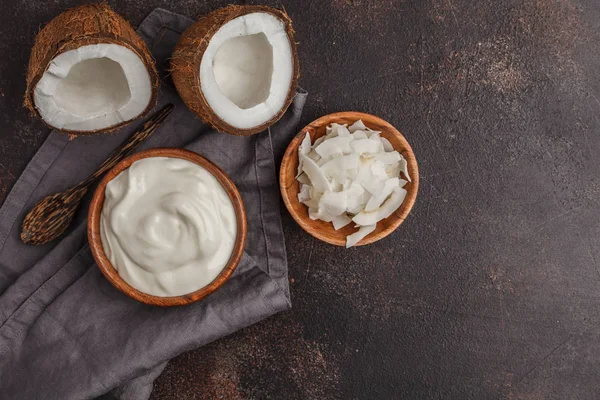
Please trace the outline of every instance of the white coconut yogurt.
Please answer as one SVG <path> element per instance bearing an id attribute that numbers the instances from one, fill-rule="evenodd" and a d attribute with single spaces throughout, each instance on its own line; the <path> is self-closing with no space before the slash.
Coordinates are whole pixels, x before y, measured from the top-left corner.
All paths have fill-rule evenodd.
<path id="1" fill-rule="evenodd" d="M 100 223 L 102 244 L 107 257 L 123 279 L 132 286 L 142 292 L 160 297 L 183 295 L 199 290 L 214 280 L 228 263 L 235 244 L 237 228 L 234 206 L 224 188 L 214 176 L 201 166 L 183 159 L 163 157 L 149 157 L 137 161 L 107 184 Z"/>

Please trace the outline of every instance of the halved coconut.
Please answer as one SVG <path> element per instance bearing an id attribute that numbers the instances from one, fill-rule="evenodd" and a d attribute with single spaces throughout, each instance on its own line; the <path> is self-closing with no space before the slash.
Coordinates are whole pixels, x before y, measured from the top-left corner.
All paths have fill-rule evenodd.
<path id="1" fill-rule="evenodd" d="M 27 86 L 24 104 L 48 125 L 53 128 L 76 135 L 98 133 L 113 130 L 143 115 L 152 109 L 156 103 L 158 80 L 158 75 L 152 58 L 145 43 L 126 20 L 117 14 L 107 4 L 89 4 L 68 10 L 50 21 L 37 35 L 31 54 L 27 74 Z"/>
<path id="2" fill-rule="evenodd" d="M 175 49 L 171 63 L 172 77 L 180 96 L 191 110 L 218 130 L 237 135 L 252 135 L 264 130 L 279 120 L 293 100 L 297 88 L 299 73 L 299 65 L 291 20 L 285 12 L 265 6 L 242 6 L 232 5 L 209 13 L 185 31 Z"/>

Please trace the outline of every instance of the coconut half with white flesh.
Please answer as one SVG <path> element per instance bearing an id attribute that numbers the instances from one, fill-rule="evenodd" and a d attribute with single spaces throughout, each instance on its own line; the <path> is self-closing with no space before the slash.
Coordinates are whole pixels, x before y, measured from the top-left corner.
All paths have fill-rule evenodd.
<path id="1" fill-rule="evenodd" d="M 209 13 L 185 31 L 176 47 L 171 60 L 172 77 L 179 94 L 189 108 L 206 122 L 220 131 L 238 135 L 247 136 L 261 132 L 280 119 L 294 98 L 299 79 L 299 64 L 291 20 L 285 12 L 267 6 L 242 6 L 232 5 Z"/>
<path id="2" fill-rule="evenodd" d="M 126 20 L 117 14 L 107 5 L 103 3 L 85 5 L 66 11 L 49 22 L 37 35 L 28 66 L 25 105 L 48 126 L 67 133 L 78 135 L 101 133 L 114 130 L 144 115 L 152 109 L 156 103 L 159 80 L 153 59 L 145 43 Z"/>

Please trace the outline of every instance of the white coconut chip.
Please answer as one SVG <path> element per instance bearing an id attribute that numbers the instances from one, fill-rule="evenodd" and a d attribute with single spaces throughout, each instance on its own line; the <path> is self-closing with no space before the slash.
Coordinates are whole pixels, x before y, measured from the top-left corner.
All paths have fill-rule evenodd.
<path id="1" fill-rule="evenodd" d="M 332 221 L 334 228 L 336 231 L 344 227 L 352 222 L 351 218 L 349 218 L 346 214 L 342 214 L 333 218 Z"/>
<path id="2" fill-rule="evenodd" d="M 400 161 L 403 157 L 397 151 L 394 151 L 390 152 L 385 152 L 374 155 L 373 158 L 374 160 L 381 161 L 383 164 L 388 165 L 400 162 Z"/>
<path id="3" fill-rule="evenodd" d="M 348 171 L 357 170 L 359 163 L 359 155 L 354 154 L 347 155 L 331 159 L 326 163 L 321 166 L 322 171 L 325 173 L 326 177 L 335 179 L 339 182 L 343 182 L 345 183 L 348 178 Z"/>
<path id="4" fill-rule="evenodd" d="M 380 132 L 374 132 L 370 134 L 368 138 L 375 141 L 381 142 Z"/>
<path id="5" fill-rule="evenodd" d="M 316 164 L 320 167 L 321 167 L 331 160 L 334 157 L 322 157 L 324 158 L 319 157 L 319 158 L 316 162 Z"/>
<path id="6" fill-rule="evenodd" d="M 316 153 L 317 152 L 313 149 L 309 152 L 308 157 L 312 159 L 313 161 L 317 162 L 322 158 Z"/>
<path id="7" fill-rule="evenodd" d="M 406 159 L 402 159 L 400 162 L 400 168 L 402 172 L 405 176 L 410 183 L 412 181 L 408 173 L 407 161 Z"/>
<path id="8" fill-rule="evenodd" d="M 380 207 L 372 211 L 362 211 L 352 218 L 353 222 L 362 226 L 374 224 L 388 217 L 400 207 L 407 193 L 405 189 L 396 187 L 392 192 L 390 198 L 383 203 Z"/>
<path id="9" fill-rule="evenodd" d="M 351 186 L 346 190 L 347 196 L 347 209 L 346 211 L 354 215 L 364 209 L 369 200 L 371 196 L 361 185 L 356 182 L 352 182 Z"/>
<path id="10" fill-rule="evenodd" d="M 309 217 L 312 220 L 319 220 L 320 218 L 319 219 L 318 209 L 314 207 L 309 207 L 308 211 Z"/>
<path id="11" fill-rule="evenodd" d="M 298 200 L 302 203 L 311 200 L 311 192 L 312 188 L 310 185 L 304 184 L 303 184 L 299 193 L 298 194 Z"/>
<path id="12" fill-rule="evenodd" d="M 364 209 L 367 213 L 368 212 L 372 211 L 380 207 L 385 200 L 390 196 L 395 188 L 400 187 L 400 178 L 390 178 L 385 182 L 384 187 L 382 191 L 379 195 L 371 197 L 368 202 Z"/>
<path id="13" fill-rule="evenodd" d="M 363 226 L 361 226 L 359 230 L 351 235 L 347 236 L 346 241 L 346 248 L 349 248 L 354 246 L 355 245 L 371 233 L 376 229 L 376 225 L 374 223 L 373 225 Z"/>
<path id="14" fill-rule="evenodd" d="M 309 133 L 307 132 L 303 140 L 300 145 L 298 150 L 299 154 L 306 155 L 310 154 L 311 148 L 311 139 Z M 298 169 L 296 177 L 297 178 L 302 174 L 303 170 L 303 157 L 299 157 L 299 162 Z"/>
<path id="15" fill-rule="evenodd" d="M 347 196 L 346 192 L 342 191 L 340 192 L 326 191 L 322 196 L 319 203 L 318 211 L 320 215 L 327 215 L 331 217 L 338 216 L 346 212 L 347 202 Z"/>
<path id="16" fill-rule="evenodd" d="M 391 178 L 400 176 L 401 170 L 400 163 L 399 162 L 386 166 L 386 172 L 389 178 Z"/>
<path id="17" fill-rule="evenodd" d="M 307 175 L 314 186 L 319 192 L 331 191 L 332 189 L 330 183 L 323 172 L 317 164 L 313 160 L 306 156 L 302 155 L 300 157 L 304 159 L 303 167 L 304 171 Z"/>
<path id="18" fill-rule="evenodd" d="M 366 139 L 360 139 L 349 143 L 352 148 L 357 154 L 362 155 L 366 153 L 372 154 L 376 154 L 383 150 L 383 145 L 379 142 L 374 140 Z"/>
<path id="19" fill-rule="evenodd" d="M 371 169 L 372 176 L 382 181 L 384 181 L 388 178 L 387 175 L 384 163 L 378 160 L 374 160 L 370 167 Z M 374 194 L 375 196 L 375 193 L 371 193 Z"/>
<path id="20" fill-rule="evenodd" d="M 358 130 L 354 132 L 353 131 L 352 135 L 354 139 L 355 140 L 364 139 L 368 139 L 368 137 L 365 132 L 361 130 Z"/>
<path id="21" fill-rule="evenodd" d="M 347 124 L 342 124 L 332 123 L 332 124 L 326 127 L 326 136 L 330 137 L 328 138 L 337 137 L 338 135 L 338 129 L 341 127 L 346 128 L 347 126 Z"/>
<path id="22" fill-rule="evenodd" d="M 366 131 L 370 137 L 371 134 L 379 134 L 383 132 L 375 130 L 374 130 L 368 127 L 366 127 Z"/>
<path id="23" fill-rule="evenodd" d="M 345 125 L 343 125 L 338 127 L 337 133 L 339 137 L 347 137 L 351 136 L 351 133 Z"/>
<path id="24" fill-rule="evenodd" d="M 391 215 L 400 207 L 406 196 L 407 192 L 404 188 L 394 188 L 393 192 L 389 199 L 385 201 L 379 209 L 380 211 L 380 215 L 381 219 L 387 218 Z"/>
<path id="25" fill-rule="evenodd" d="M 362 120 L 359 119 L 348 128 L 349 132 L 354 133 L 357 131 L 363 131 L 367 129 L 365 125 Z"/>
<path id="26" fill-rule="evenodd" d="M 319 156 L 324 157 L 340 156 L 344 154 L 349 154 L 353 152 L 353 150 L 350 144 L 352 141 L 352 136 L 346 136 L 344 137 L 340 136 L 329 139 L 325 141 L 315 148 L 315 150 Z"/>
<path id="27" fill-rule="evenodd" d="M 371 167 L 373 163 L 368 160 L 366 162 L 361 158 L 361 164 L 359 168 L 358 173 L 356 177 L 356 182 L 357 182 L 372 195 L 377 195 L 383 190 L 384 180 L 375 176 Z"/>
<path id="28" fill-rule="evenodd" d="M 394 151 L 394 147 L 393 146 L 389 140 L 383 137 L 380 137 L 380 139 L 386 152 L 390 152 Z"/>
<path id="29" fill-rule="evenodd" d="M 341 192 L 343 189 L 343 183 L 334 179 L 331 181 L 333 192 Z"/>
<path id="30" fill-rule="evenodd" d="M 305 173 L 301 173 L 296 179 L 302 184 L 309 185 L 311 185 L 311 182 L 307 175 Z"/>
<path id="31" fill-rule="evenodd" d="M 315 187 L 311 188 L 311 196 L 310 200 L 302 202 L 308 207 L 318 209 L 319 202 L 322 195 L 323 194 L 317 191 L 316 192 Z"/>

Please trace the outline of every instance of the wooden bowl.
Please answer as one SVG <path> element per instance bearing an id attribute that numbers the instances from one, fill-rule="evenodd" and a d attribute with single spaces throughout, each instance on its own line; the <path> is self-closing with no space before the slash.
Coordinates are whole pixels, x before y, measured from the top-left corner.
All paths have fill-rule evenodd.
<path id="1" fill-rule="evenodd" d="M 88 217 L 88 239 L 93 256 L 99 268 L 106 278 L 119 290 L 130 297 L 147 304 L 159 306 L 173 306 L 189 304 L 201 300 L 219 288 L 231 275 L 241 260 L 245 246 L 247 231 L 247 223 L 245 211 L 241 196 L 232 180 L 218 167 L 210 161 L 196 153 L 182 149 L 172 148 L 153 148 L 133 155 L 123 160 L 108 172 L 95 191 L 90 207 Z M 100 219 L 104 202 L 106 185 L 120 173 L 136 161 L 147 157 L 165 157 L 178 158 L 193 162 L 209 171 L 222 185 L 232 201 L 236 215 L 237 227 L 237 235 L 232 254 L 227 264 L 216 278 L 208 285 L 194 292 L 184 295 L 168 297 L 154 296 L 137 290 L 122 279 L 105 254 L 100 233 Z"/>
<path id="2" fill-rule="evenodd" d="M 403 187 L 408 191 L 404 201 L 397 211 L 387 218 L 379 222 L 375 230 L 357 244 L 358 246 L 372 243 L 385 237 L 394 231 L 407 217 L 415 202 L 418 189 L 419 179 L 417 162 L 414 154 L 408 142 L 400 132 L 387 122 L 373 115 L 357 112 L 340 112 L 321 117 L 308 125 L 292 140 L 287 149 L 282 162 L 280 172 L 280 188 L 285 205 L 294 219 L 306 232 L 323 241 L 334 245 L 345 246 L 347 236 L 355 232 L 354 224 L 350 224 L 336 232 L 331 223 L 318 220 L 310 220 L 308 213 L 308 208 L 297 200 L 300 184 L 295 178 L 299 162 L 298 157 L 298 148 L 308 131 L 312 143 L 320 137 L 325 135 L 327 126 L 333 123 L 349 125 L 360 119 L 371 129 L 381 131 L 381 136 L 389 140 L 393 147 L 407 160 L 409 173 L 412 180 Z"/>

